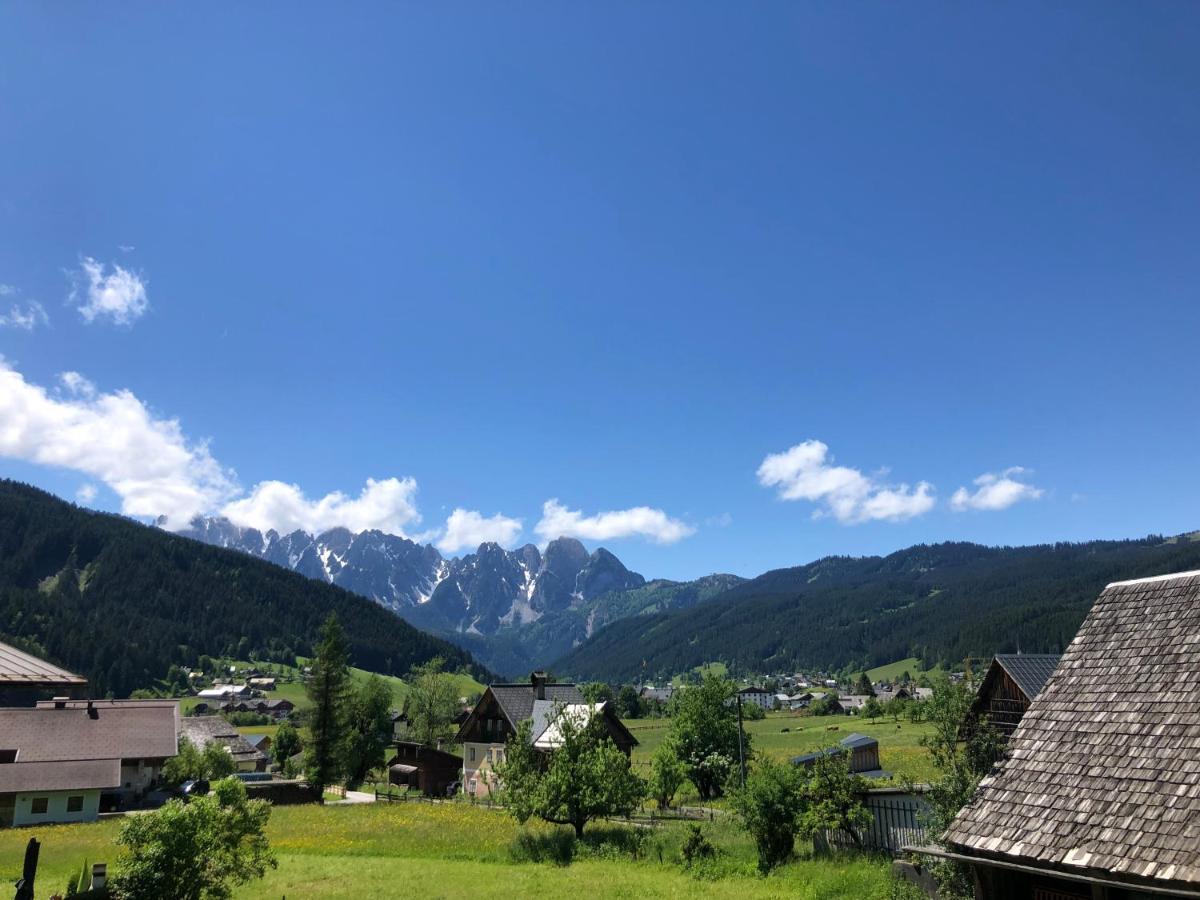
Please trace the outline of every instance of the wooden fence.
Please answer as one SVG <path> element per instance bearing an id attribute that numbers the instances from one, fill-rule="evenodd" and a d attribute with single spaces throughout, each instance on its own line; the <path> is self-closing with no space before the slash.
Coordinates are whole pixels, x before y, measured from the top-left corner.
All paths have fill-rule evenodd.
<path id="1" fill-rule="evenodd" d="M 864 805 L 872 817 L 870 825 L 859 833 L 863 849 L 882 851 L 898 855 L 902 847 L 926 844 L 927 828 L 925 824 L 929 811 L 928 805 L 921 796 L 921 792 L 909 793 L 892 789 L 870 790 L 863 799 Z M 824 832 L 823 842 L 828 846 L 840 849 L 855 849 L 859 846 L 847 832 L 838 830 Z"/>

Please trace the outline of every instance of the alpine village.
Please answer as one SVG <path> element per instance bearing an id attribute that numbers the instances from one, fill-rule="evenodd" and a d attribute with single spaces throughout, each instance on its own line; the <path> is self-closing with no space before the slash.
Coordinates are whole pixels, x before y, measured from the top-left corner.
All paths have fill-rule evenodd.
<path id="1" fill-rule="evenodd" d="M 499 890 L 560 894 L 584 877 L 650 896 L 727 890 L 750 896 L 1129 898 L 1200 896 L 1200 544 L 1190 536 L 993 550 L 975 545 L 914 546 L 885 558 L 831 559 L 750 579 L 711 575 L 697 582 L 646 581 L 609 553 L 566 538 L 509 552 L 492 545 L 439 565 L 446 572 L 424 603 L 481 628 L 422 633 L 376 599 L 338 584 L 397 584 L 406 569 L 366 535 L 303 536 L 314 546 L 347 539 L 336 576 L 305 575 L 217 541 L 265 542 L 224 522 L 193 522 L 192 537 L 74 506 L 27 485 L 0 484 L 4 634 L 0 654 L 0 849 L 17 897 L 402 895 L 452 896 L 483 873 Z M 583 611 L 614 622 L 527 672 L 501 668 L 514 643 L 552 648 L 524 625 Z M 925 614 L 904 614 L 900 596 L 936 606 Z M 706 638 L 710 616 L 730 640 Z M 513 559 L 524 580 L 511 592 Z M 769 650 L 748 635 L 773 634 Z M 660 664 L 653 648 L 675 646 Z"/>
<path id="2" fill-rule="evenodd" d="M 1200 0 L 945 0 L 422 3 L 411 0 L 73 3 L 3 0 L 0 28 L 0 900 L 1200 900 Z"/>

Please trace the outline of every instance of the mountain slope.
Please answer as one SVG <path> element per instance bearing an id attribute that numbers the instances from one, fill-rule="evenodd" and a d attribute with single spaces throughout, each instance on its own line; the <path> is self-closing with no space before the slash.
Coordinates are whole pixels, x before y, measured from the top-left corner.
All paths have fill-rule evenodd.
<path id="1" fill-rule="evenodd" d="M 596 633 L 553 665 L 555 672 L 576 677 L 615 680 L 678 673 L 708 661 L 721 660 L 744 671 L 773 671 L 798 667 L 838 669 L 848 665 L 864 668 L 916 654 L 929 665 L 1000 652 L 1057 652 L 1069 642 L 1100 589 L 1111 581 L 1200 568 L 1200 543 L 1152 537 L 1142 540 L 993 548 L 961 543 L 916 546 L 881 558 L 829 557 L 804 566 L 767 572 L 690 609 L 619 620 Z"/>
<path id="2" fill-rule="evenodd" d="M 34 648 L 90 679 L 94 693 L 120 696 L 162 677 L 170 664 L 193 665 L 200 654 L 293 661 L 296 655 L 310 655 L 317 631 L 331 610 L 337 613 L 348 635 L 354 665 L 382 673 L 403 674 L 414 664 L 442 655 L 452 669 L 463 667 L 482 678 L 489 674 L 461 649 L 417 630 L 371 600 L 242 554 L 213 547 L 120 517 L 82 510 L 37 489 L 9 481 L 0 481 L 0 638 Z"/>
<path id="3" fill-rule="evenodd" d="M 284 535 L 236 526 L 224 518 L 196 518 L 182 535 L 243 552 L 369 597 L 419 628 L 441 635 L 472 652 L 483 665 L 506 674 L 522 675 L 564 653 L 587 638 L 596 628 L 623 616 L 693 604 L 735 584 L 739 579 L 724 575 L 687 583 L 647 582 L 603 547 L 589 553 L 578 539 L 559 538 L 550 542 L 544 552 L 530 544 L 508 552 L 495 543 L 483 543 L 474 554 L 445 560 L 435 548 L 374 530 L 355 534 L 339 527 L 315 536 L 299 531 Z"/>

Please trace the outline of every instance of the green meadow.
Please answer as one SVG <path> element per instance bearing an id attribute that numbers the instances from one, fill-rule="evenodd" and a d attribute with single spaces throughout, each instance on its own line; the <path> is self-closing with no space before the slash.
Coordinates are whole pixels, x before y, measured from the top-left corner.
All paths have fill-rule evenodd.
<path id="1" fill-rule="evenodd" d="M 236 890 L 236 900 L 277 900 L 281 897 L 307 898 L 537 896 L 547 898 L 679 898 L 697 896 L 724 898 L 797 898 L 804 900 L 869 900 L 888 896 L 888 860 L 861 856 L 814 857 L 808 846 L 798 841 L 796 859 L 767 877 L 757 875 L 753 845 L 726 815 L 702 827 L 719 852 L 716 860 L 690 872 L 679 863 L 686 825 L 671 822 L 652 829 L 593 823 L 581 844 L 573 846 L 570 831 L 543 825 L 519 826 L 503 812 L 462 803 L 382 804 L 280 807 L 273 810 L 268 832 L 280 865 L 265 878 Z M 83 861 L 117 863 L 117 820 L 102 823 L 0 831 L 0 884 L 17 879 L 24 845 L 31 836 L 42 842 L 37 897 L 61 890 Z"/>
<path id="2" fill-rule="evenodd" d="M 861 733 L 879 739 L 881 766 L 895 775 L 894 783 L 907 779 L 917 782 L 927 782 L 936 775 L 927 752 L 918 742 L 932 730 L 927 723 L 912 724 L 903 717 L 897 722 L 885 716 L 872 722 L 864 717 L 839 715 L 827 716 L 812 716 L 787 712 L 771 712 L 762 720 L 748 720 L 743 724 L 749 735 L 754 753 L 781 760 L 836 744 L 842 738 L 852 733 Z M 625 720 L 625 724 L 639 741 L 633 755 L 634 763 L 644 775 L 649 769 L 651 755 L 669 731 L 670 718 Z M 685 790 L 682 800 L 686 802 L 694 800 L 694 795 Z"/>

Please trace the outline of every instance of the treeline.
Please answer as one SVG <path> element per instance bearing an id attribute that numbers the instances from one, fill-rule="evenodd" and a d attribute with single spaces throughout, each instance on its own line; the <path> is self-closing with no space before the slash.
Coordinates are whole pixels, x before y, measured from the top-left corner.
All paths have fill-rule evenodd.
<path id="1" fill-rule="evenodd" d="M 171 665 L 193 667 L 202 655 L 294 663 L 296 656 L 310 656 L 321 624 L 332 610 L 344 625 L 354 666 L 399 676 L 428 659 L 442 657 L 450 669 L 462 669 L 485 681 L 490 676 L 465 651 L 417 630 L 372 601 L 237 552 L 220 549 L 120 517 L 83 510 L 35 488 L 0 479 L 0 639 L 23 647 L 88 677 L 93 694 L 122 697 L 162 678 Z"/>
<path id="2" fill-rule="evenodd" d="M 622 620 L 606 627 L 554 664 L 555 671 L 579 678 L 613 681 L 659 679 L 711 661 L 724 661 L 732 672 L 865 669 L 910 656 L 920 657 L 927 668 L 940 663 L 956 667 L 966 657 L 987 657 L 996 652 L 1061 652 L 1071 640 L 1094 599 L 1108 582 L 1200 568 L 1200 543 L 1184 539 L 1171 541 L 1153 535 L 1145 539 L 995 548 L 963 543 L 915 546 L 884 557 L 829 557 L 804 566 L 765 573 L 690 609 Z"/>

